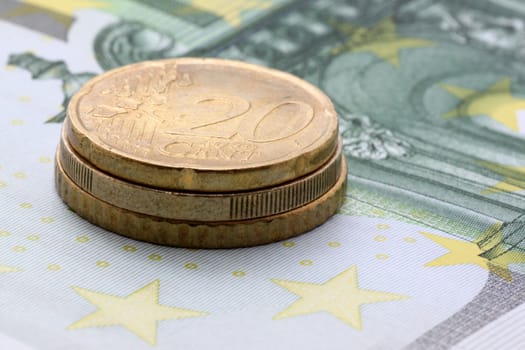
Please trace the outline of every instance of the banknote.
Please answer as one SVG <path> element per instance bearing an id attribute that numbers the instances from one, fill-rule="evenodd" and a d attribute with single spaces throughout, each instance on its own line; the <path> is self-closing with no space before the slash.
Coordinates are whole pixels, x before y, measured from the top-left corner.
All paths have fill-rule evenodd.
<path id="1" fill-rule="evenodd" d="M 295 345 L 307 348 L 427 349 L 516 348 L 524 329 L 519 320 L 525 311 L 525 59 L 525 5 L 519 0 L 398 0 L 209 0 L 117 0 L 27 1 L 4 0 L 0 5 L 1 58 L 6 66 L 0 77 L 1 98 L 5 101 L 0 178 L 0 194 L 6 206 L 0 213 L 0 234 L 5 242 L 0 254 L 0 283 L 7 283 L 0 296 L 5 313 L 0 316 L 0 331 L 22 343 L 39 348 L 54 348 L 58 345 L 125 348 L 171 347 L 206 348 L 215 340 L 219 347 L 287 348 Z M 69 99 L 85 82 L 101 72 L 138 61 L 182 56 L 217 57 L 246 61 L 287 71 L 310 81 L 329 95 L 337 108 L 349 173 L 345 204 L 334 220 L 293 241 L 239 251 L 189 251 L 157 247 L 117 237 L 81 221 L 54 196 L 51 171 L 44 166 L 51 161 Z M 22 328 L 39 324 L 34 339 L 24 335 Z M 37 289 L 45 282 L 44 294 L 20 292 L 26 285 Z M 12 316 L 29 305 L 36 311 L 13 320 Z M 352 296 L 349 300 L 337 298 L 337 290 Z M 134 300 L 152 298 L 149 307 Z M 128 312 L 133 305 L 142 310 L 140 315 Z M 202 331 L 212 339 L 193 338 Z M 157 322 L 181 317 L 189 320 Z M 72 272 L 87 269 L 83 277 Z"/>

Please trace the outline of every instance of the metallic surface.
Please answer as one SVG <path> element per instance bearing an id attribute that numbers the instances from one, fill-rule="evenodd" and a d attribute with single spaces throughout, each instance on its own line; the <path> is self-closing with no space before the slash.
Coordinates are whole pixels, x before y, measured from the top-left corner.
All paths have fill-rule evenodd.
<path id="1" fill-rule="evenodd" d="M 329 161 L 313 173 L 285 184 L 257 191 L 244 192 L 222 193 L 178 192 L 158 189 L 137 185 L 108 175 L 100 171 L 89 164 L 73 151 L 63 134 L 58 151 L 58 157 L 65 173 L 83 190 L 97 198 L 110 204 L 129 210 L 145 214 L 169 219 L 203 221 L 217 221 L 242 220 L 278 214 L 300 207 L 318 198 L 328 191 L 336 182 L 340 174 L 342 154 L 340 142 L 336 152 Z"/>
<path id="2" fill-rule="evenodd" d="M 255 189 L 281 184 L 314 171 L 327 161 L 334 152 L 337 144 L 337 115 L 329 98 L 311 84 L 286 73 L 241 62 L 212 59 L 182 58 L 129 65 L 103 74 L 87 83 L 74 97 L 68 107 L 67 136 L 73 148 L 90 163 L 105 172 L 132 182 L 165 189 L 187 190 L 207 192 L 223 192 Z"/>
<path id="3" fill-rule="evenodd" d="M 165 219 L 134 212 L 111 205 L 94 197 L 77 186 L 64 172 L 58 156 L 55 165 L 55 179 L 58 192 L 62 199 L 78 214 L 89 221 L 104 228 L 131 238 L 166 245 L 194 248 L 228 248 L 243 247 L 264 244 L 288 238 L 308 231 L 321 224 L 334 214 L 343 202 L 346 186 L 346 162 L 343 156 L 341 171 L 337 183 L 326 193 L 316 200 L 302 207 L 284 213 L 251 220 L 224 222 L 211 222 L 207 223 Z"/>

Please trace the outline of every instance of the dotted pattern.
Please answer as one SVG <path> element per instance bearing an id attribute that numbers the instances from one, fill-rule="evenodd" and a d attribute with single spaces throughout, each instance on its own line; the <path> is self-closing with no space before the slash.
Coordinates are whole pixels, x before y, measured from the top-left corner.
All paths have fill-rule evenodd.
<path id="1" fill-rule="evenodd" d="M 146 259 L 152 262 L 162 262 L 164 258 L 162 254 L 153 252 L 144 256 L 143 254 L 141 259 Z M 73 238 L 76 243 L 82 245 L 91 243 L 92 239 L 86 235 L 79 235 Z M 131 253 L 140 253 L 139 247 L 134 244 L 126 244 L 121 248 L 124 252 Z M 186 262 L 182 265 L 185 270 L 198 270 L 201 264 L 197 261 Z M 380 244 L 389 240 L 388 234 L 374 234 L 373 239 L 376 244 Z M 111 262 L 104 259 L 100 259 L 95 262 L 97 268 L 104 270 L 111 266 Z M 329 241 L 324 243 L 331 249 L 340 249 L 345 247 L 338 241 Z M 24 238 L 28 241 L 35 243 L 41 242 L 41 236 L 37 234 L 29 234 Z M 377 252 L 374 256 L 375 260 L 385 261 L 390 259 L 390 255 L 383 252 Z M 52 271 L 58 271 L 63 269 L 62 265 L 57 263 L 51 263 L 46 266 L 47 270 Z M 18 253 L 27 253 L 28 247 L 21 245 L 16 245 L 12 247 L 12 251 Z M 299 266 L 310 267 L 314 265 L 314 261 L 306 258 L 299 260 Z M 231 276 L 237 278 L 246 277 L 247 273 L 243 270 L 236 270 L 231 272 Z M 383 231 L 387 232 L 391 227 L 387 224 L 381 223 L 376 225 L 375 229 L 379 232 Z M 407 236 L 402 238 L 403 243 L 410 244 L 417 244 L 417 239 L 411 236 Z M 286 241 L 279 244 L 285 248 L 293 248 L 297 246 L 296 241 Z M 54 222 L 54 217 L 44 217 L 39 220 L 44 224 L 49 224 Z M 34 204 L 27 202 L 20 203 L 20 208 L 25 209 L 32 209 Z M 0 230 L 0 237 L 9 237 L 13 234 L 10 231 Z M 190 252 L 198 252 L 200 249 L 184 249 Z M 47 163 L 47 159 L 42 162 Z M 41 162 L 41 157 L 38 162 Z M 401 239 L 396 237 L 397 240 Z"/>
<path id="2" fill-rule="evenodd" d="M 151 254 L 150 256 L 149 254 L 149 259 L 153 261 L 158 261 L 162 260 L 162 256 L 159 254 Z"/>
<path id="3" fill-rule="evenodd" d="M 106 268 L 110 266 L 110 263 L 108 261 L 102 260 L 100 260 L 96 262 L 96 266 L 102 268 Z"/>
<path id="4" fill-rule="evenodd" d="M 61 266 L 56 264 L 52 264 L 48 265 L 47 269 L 50 271 L 59 271 L 61 268 Z"/>

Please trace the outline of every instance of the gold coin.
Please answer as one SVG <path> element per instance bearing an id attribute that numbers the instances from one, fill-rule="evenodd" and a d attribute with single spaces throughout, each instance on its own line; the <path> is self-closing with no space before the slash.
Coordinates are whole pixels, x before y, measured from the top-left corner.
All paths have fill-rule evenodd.
<path id="1" fill-rule="evenodd" d="M 218 193 L 186 192 L 178 192 L 162 190 L 133 184 L 108 175 L 100 171 L 89 164 L 73 151 L 63 133 L 57 154 L 66 175 L 82 189 L 95 197 L 112 205 L 139 213 L 171 219 L 201 221 L 217 221 L 242 220 L 278 214 L 300 207 L 318 198 L 328 191 L 336 182 L 340 174 L 342 153 L 341 140 L 336 152 L 328 162 L 311 174 L 287 183 L 266 189 L 246 192 Z"/>
<path id="2" fill-rule="evenodd" d="M 74 149 L 87 161 L 103 171 L 131 182 L 166 189 L 217 192 L 249 190 L 277 185 L 305 175 L 316 170 L 330 158 L 336 149 L 338 125 L 336 112 L 328 97 L 311 84 L 286 73 L 245 63 L 217 59 L 181 58 L 176 59 L 146 62 L 125 66 L 103 74 L 87 83 L 72 99 L 68 108 L 67 137 Z"/>
<path id="3" fill-rule="evenodd" d="M 194 222 L 166 219 L 134 212 L 111 205 L 94 197 L 77 186 L 64 172 L 59 159 L 56 159 L 55 178 L 57 190 L 62 199 L 78 214 L 94 224 L 128 237 L 159 244 L 192 248 L 231 248 L 258 245 L 283 240 L 310 230 L 327 220 L 340 206 L 344 198 L 346 183 L 346 163 L 343 156 L 341 171 L 337 182 L 327 193 L 305 206 L 283 213 L 256 219 L 226 222 Z"/>

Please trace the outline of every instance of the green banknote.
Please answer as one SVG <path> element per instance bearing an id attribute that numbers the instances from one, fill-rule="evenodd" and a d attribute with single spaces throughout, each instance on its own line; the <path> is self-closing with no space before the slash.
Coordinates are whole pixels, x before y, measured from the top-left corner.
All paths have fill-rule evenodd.
<path id="1" fill-rule="evenodd" d="M 4 0 L 0 4 L 0 20 L 9 28 L 20 30 L 19 38 L 2 38 L 2 51 L 8 67 L 30 75 L 32 87 L 44 95 L 51 84 L 60 96 L 60 108 L 53 108 L 37 122 L 52 129 L 64 120 L 68 100 L 88 80 L 100 72 L 138 61 L 182 56 L 227 58 L 251 62 L 288 71 L 313 83 L 330 96 L 338 111 L 345 152 L 349 166 L 347 197 L 338 217 L 371 219 L 378 228 L 386 222 L 419 227 L 421 237 L 434 242 L 449 253 L 427 263 L 425 267 L 474 265 L 489 273 L 477 293 L 461 306 L 431 325 L 391 346 L 414 349 L 477 348 L 476 344 L 492 348 L 501 345 L 513 349 L 514 339 L 499 338 L 503 327 L 511 326 L 510 316 L 519 318 L 525 298 L 525 103 L 525 3 L 518 0 L 310 0 L 206 0 L 26 1 Z M 389 338 L 377 333 L 377 342 L 356 341 L 355 348 L 389 349 Z M 38 50 L 23 45 L 22 40 L 36 33 L 45 39 Z M 352 348 L 335 335 L 332 343 L 327 339 L 326 348 Z M 331 313 L 354 328 L 361 328 L 360 323 L 330 309 Z M 359 235 L 349 221 L 337 229 L 346 235 Z M 404 300 L 405 294 L 377 295 L 378 300 Z M 25 86 L 2 86 L 3 91 L 14 91 L 23 98 Z M 447 239 L 427 232 L 432 230 L 447 233 Z M 357 278 L 352 269 L 347 269 L 349 281 Z M 117 323 L 93 321 L 92 325 L 112 325 Z M 295 290 L 289 283 L 277 282 L 290 290 Z M 388 236 L 378 235 L 376 241 L 387 241 Z M 425 252 L 414 246 L 413 251 L 424 256 Z M 339 310 L 351 306 L 339 304 L 333 307 Z M 89 58 L 75 56 L 76 49 Z M 300 260 L 303 265 L 312 264 L 311 260 Z M 377 259 L 388 259 L 387 255 L 378 254 Z M 334 241 L 327 243 L 334 247 L 341 243 Z M 48 137 L 51 143 L 57 132 Z M 288 315 L 284 310 L 277 318 Z M 80 34 L 87 27 L 88 35 Z"/>

